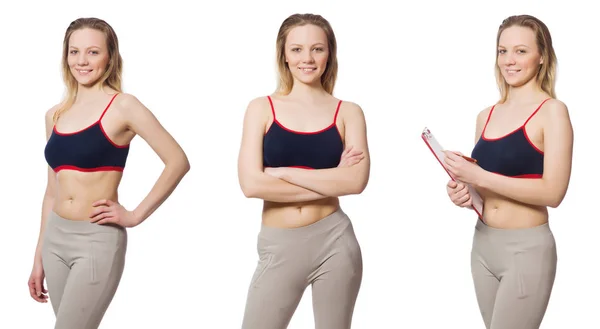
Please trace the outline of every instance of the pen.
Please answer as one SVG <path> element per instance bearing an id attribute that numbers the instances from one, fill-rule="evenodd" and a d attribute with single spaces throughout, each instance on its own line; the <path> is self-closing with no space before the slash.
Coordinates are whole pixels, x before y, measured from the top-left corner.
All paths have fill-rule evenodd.
<path id="1" fill-rule="evenodd" d="M 468 161 L 473 163 L 477 163 L 477 160 L 470 157 L 469 157 L 462 155 L 461 156 L 461 157 Z"/>

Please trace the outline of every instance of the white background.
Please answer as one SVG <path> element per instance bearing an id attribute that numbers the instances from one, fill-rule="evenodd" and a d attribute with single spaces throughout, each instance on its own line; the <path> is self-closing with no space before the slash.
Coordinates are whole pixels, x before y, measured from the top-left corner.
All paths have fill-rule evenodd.
<path id="1" fill-rule="evenodd" d="M 568 195 L 560 207 L 551 211 L 551 225 L 558 243 L 559 263 L 555 286 L 542 328 L 598 328 L 598 260 L 597 165 L 595 160 L 598 113 L 598 31 L 594 11 L 583 1 L 504 1 L 500 2 L 422 1 L 407 4 L 379 1 L 219 1 L 193 6 L 184 2 L 106 1 L 4 2 L 0 11 L 2 119 L 0 125 L 2 188 L 2 227 L 0 231 L 0 328 L 52 328 L 54 316 L 50 304 L 38 304 L 29 297 L 27 286 L 39 227 L 41 202 L 46 182 L 44 112 L 59 101 L 63 90 L 60 68 L 62 38 L 69 23 L 78 17 L 95 16 L 107 20 L 117 31 L 124 60 L 124 87 L 149 107 L 186 150 L 193 167 L 169 200 L 144 224 L 131 230 L 126 269 L 119 289 L 100 328 L 240 328 L 247 289 L 257 261 L 256 238 L 260 223 L 261 201 L 245 199 L 238 185 L 236 166 L 244 111 L 250 99 L 272 93 L 275 87 L 275 38 L 280 24 L 289 14 L 309 12 L 321 14 L 332 23 L 339 46 L 339 79 L 334 96 L 361 104 L 366 116 L 372 164 L 370 184 L 361 196 L 344 197 L 341 204 L 353 221 L 364 256 L 364 278 L 355 311 L 353 328 L 483 328 L 472 285 L 469 259 L 475 216 L 469 211 L 453 207 L 445 193 L 446 176 L 420 138 L 421 129 L 428 125 L 444 147 L 471 153 L 477 112 L 499 99 L 493 73 L 496 31 L 504 17 L 527 12 L 542 19 L 550 28 L 559 62 L 557 96 L 568 105 L 575 132 L 573 171 Z M 134 139 L 120 191 L 121 202 L 130 210 L 147 194 L 163 165 L 141 138 Z M 309 287 L 288 328 L 292 329 L 314 327 Z"/>

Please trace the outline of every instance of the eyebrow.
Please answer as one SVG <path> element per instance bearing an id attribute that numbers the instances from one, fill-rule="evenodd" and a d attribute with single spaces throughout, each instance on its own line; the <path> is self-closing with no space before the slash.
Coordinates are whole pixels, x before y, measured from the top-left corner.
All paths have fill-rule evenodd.
<path id="1" fill-rule="evenodd" d="M 319 43 L 321 42 L 311 45 L 313 46 L 317 46 L 317 45 L 321 46 L 325 46 L 325 44 L 323 43 Z M 302 47 L 303 45 L 298 44 L 294 43 L 289 45 L 290 46 L 298 46 Z"/>
<path id="2" fill-rule="evenodd" d="M 530 48 L 530 47 L 524 44 L 519 44 L 514 46 L 515 47 L 523 47 Z M 499 45 L 497 46 L 500 48 L 506 48 L 505 46 Z"/>
<path id="3" fill-rule="evenodd" d="M 87 49 L 96 48 L 102 49 L 101 48 L 100 46 L 96 46 L 95 45 L 87 47 Z M 77 47 L 73 46 L 69 46 L 69 48 L 76 49 L 80 49 Z"/>

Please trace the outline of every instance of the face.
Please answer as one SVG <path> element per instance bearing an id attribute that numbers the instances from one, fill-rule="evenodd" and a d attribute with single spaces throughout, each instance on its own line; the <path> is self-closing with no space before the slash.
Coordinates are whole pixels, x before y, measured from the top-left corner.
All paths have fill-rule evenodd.
<path id="1" fill-rule="evenodd" d="M 290 30 L 287 36 L 285 44 L 285 54 L 287 65 L 295 80 L 308 84 L 320 83 L 320 79 L 326 68 L 329 52 L 327 38 L 326 34 L 321 28 L 314 25 L 307 24 L 303 26 L 298 26 Z"/>
<path id="2" fill-rule="evenodd" d="M 109 61 L 109 55 L 104 34 L 100 31 L 94 29 L 84 28 L 73 32 L 70 37 L 69 41 L 68 58 L 68 63 L 71 73 L 79 83 L 86 86 L 90 86 L 96 83 L 105 72 Z"/>
<path id="3" fill-rule="evenodd" d="M 543 58 L 539 52 L 534 31 L 530 28 L 518 26 L 513 26 L 504 30 L 501 34 L 499 39 L 497 64 L 505 80 L 510 86 L 517 87 L 522 85 L 534 79 L 540 68 L 540 66 L 543 62 Z"/>

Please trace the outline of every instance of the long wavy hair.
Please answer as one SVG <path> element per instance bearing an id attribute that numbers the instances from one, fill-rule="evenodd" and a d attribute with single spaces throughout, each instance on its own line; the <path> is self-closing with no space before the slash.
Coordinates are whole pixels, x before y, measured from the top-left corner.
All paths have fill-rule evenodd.
<path id="1" fill-rule="evenodd" d="M 282 94 L 286 95 L 291 92 L 293 85 L 293 77 L 286 62 L 285 53 L 285 45 L 288 34 L 293 28 L 310 24 L 321 28 L 327 36 L 328 48 L 329 53 L 325 71 L 321 77 L 321 84 L 327 93 L 332 94 L 335 86 L 338 68 L 337 53 L 337 44 L 334 32 L 330 24 L 326 19 L 319 15 L 313 14 L 294 14 L 285 19 L 279 29 L 276 42 L 278 78 L 278 84 L 277 91 Z"/>
<path id="2" fill-rule="evenodd" d="M 66 31 L 63 42 L 62 67 L 62 74 L 66 89 L 66 94 L 59 107 L 54 114 L 53 120 L 56 122 L 60 115 L 70 108 L 73 104 L 76 98 L 78 89 L 78 82 L 72 74 L 68 63 L 69 47 L 69 41 L 71 36 L 75 31 L 86 28 L 94 29 L 103 33 L 106 39 L 109 57 L 109 61 L 105 72 L 98 82 L 103 86 L 107 86 L 119 92 L 122 92 L 122 71 L 123 61 L 119 51 L 119 47 L 117 35 L 113 29 L 108 23 L 101 19 L 90 17 L 92 18 L 79 18 L 70 23 Z"/>
<path id="3" fill-rule="evenodd" d="M 512 26 L 517 26 L 530 28 L 535 34 L 537 47 L 539 52 L 543 59 L 543 61 L 539 68 L 536 78 L 537 84 L 539 88 L 554 98 L 556 97 L 555 90 L 557 59 L 553 48 L 551 36 L 548 28 L 542 21 L 530 15 L 516 15 L 504 19 L 498 30 L 496 45 L 496 56 L 495 75 L 501 98 L 499 103 L 504 103 L 508 97 L 509 86 L 502 75 L 498 62 L 498 54 L 497 50 L 500 37 L 503 31 Z"/>

